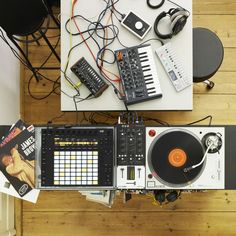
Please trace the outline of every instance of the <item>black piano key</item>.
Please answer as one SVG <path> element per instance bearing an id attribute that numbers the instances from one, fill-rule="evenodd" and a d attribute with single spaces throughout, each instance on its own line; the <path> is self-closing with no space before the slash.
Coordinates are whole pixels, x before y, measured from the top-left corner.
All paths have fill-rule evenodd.
<path id="1" fill-rule="evenodd" d="M 142 63 L 143 62 L 150 61 L 148 59 L 144 59 L 139 61 Z"/>
<path id="2" fill-rule="evenodd" d="M 138 58 L 140 59 L 140 60 L 148 58 L 147 56 L 142 56 Z"/>
<path id="3" fill-rule="evenodd" d="M 150 71 L 152 69 L 148 68 L 150 69 L 144 69 L 143 72 Z"/>
<path id="4" fill-rule="evenodd" d="M 145 65 L 140 67 L 145 68 L 150 67 L 150 65 L 149 65 Z"/>
<path id="5" fill-rule="evenodd" d="M 155 87 L 150 87 L 152 88 L 147 88 L 147 92 L 148 91 L 155 89 Z"/>
<path id="6" fill-rule="evenodd" d="M 146 52 L 142 52 L 138 53 L 138 55 L 146 55 L 148 53 Z"/>
<path id="7" fill-rule="evenodd" d="M 147 84 L 145 85 L 153 84 L 155 82 L 151 81 L 144 84 Z"/>
<path id="8" fill-rule="evenodd" d="M 152 92 L 148 92 L 148 96 L 149 95 L 156 93 L 156 91 L 150 91 Z"/>
<path id="9" fill-rule="evenodd" d="M 149 75 L 144 76 L 144 80 L 145 79 L 153 78 L 152 74 L 147 74 Z"/>

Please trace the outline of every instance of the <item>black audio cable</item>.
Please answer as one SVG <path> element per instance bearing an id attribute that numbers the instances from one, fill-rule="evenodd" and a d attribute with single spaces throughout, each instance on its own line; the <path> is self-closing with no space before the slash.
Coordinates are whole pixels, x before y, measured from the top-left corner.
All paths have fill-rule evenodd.
<path id="1" fill-rule="evenodd" d="M 147 4 L 150 8 L 154 9 L 158 9 L 158 8 L 162 7 L 162 6 L 165 2 L 166 1 L 167 1 L 180 8 L 188 12 L 189 13 L 190 13 L 189 11 L 178 4 L 170 0 L 159 0 L 159 3 L 155 5 L 151 4 L 151 1 L 153 0 L 147 0 Z"/>
<path id="2" fill-rule="evenodd" d="M 147 4 L 150 8 L 155 9 L 157 9 L 161 7 L 165 2 L 165 0 L 159 0 L 159 3 L 155 5 L 151 4 L 151 1 L 153 0 L 147 0 Z"/>

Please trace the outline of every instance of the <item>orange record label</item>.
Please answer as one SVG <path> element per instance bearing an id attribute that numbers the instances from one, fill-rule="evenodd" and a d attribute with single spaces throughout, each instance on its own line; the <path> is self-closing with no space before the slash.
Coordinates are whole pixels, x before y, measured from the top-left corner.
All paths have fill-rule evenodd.
<path id="1" fill-rule="evenodd" d="M 170 164 L 175 167 L 179 167 L 183 166 L 186 162 L 187 158 L 187 156 L 184 150 L 177 148 L 174 149 L 169 153 L 168 158 Z"/>

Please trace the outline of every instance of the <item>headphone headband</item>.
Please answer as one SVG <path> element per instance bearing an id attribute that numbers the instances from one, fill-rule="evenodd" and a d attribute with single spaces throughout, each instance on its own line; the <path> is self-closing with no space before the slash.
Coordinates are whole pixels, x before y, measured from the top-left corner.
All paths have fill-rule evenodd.
<path id="1" fill-rule="evenodd" d="M 183 9 L 177 8 L 172 8 L 167 12 L 161 12 L 157 17 L 154 23 L 154 31 L 158 38 L 165 39 L 171 39 L 173 35 L 175 35 L 179 33 L 184 27 L 187 21 L 187 19 L 189 16 L 189 12 Z M 171 26 L 170 24 L 171 32 L 172 33 L 166 34 L 162 34 L 158 29 L 159 22 L 166 16 L 169 16 L 171 21 Z"/>
<path id="2" fill-rule="evenodd" d="M 168 34 L 163 34 L 159 32 L 158 27 L 160 20 L 167 16 L 169 14 L 166 12 L 161 12 L 157 17 L 154 23 L 154 30 L 155 34 L 159 37 L 157 38 L 166 39 L 172 38 L 172 33 Z"/>

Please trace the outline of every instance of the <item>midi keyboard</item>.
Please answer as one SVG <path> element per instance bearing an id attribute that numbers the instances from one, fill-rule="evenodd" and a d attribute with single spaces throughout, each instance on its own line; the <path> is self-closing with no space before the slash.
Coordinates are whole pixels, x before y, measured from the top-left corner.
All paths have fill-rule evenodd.
<path id="1" fill-rule="evenodd" d="M 125 101 L 127 105 L 143 102 L 145 101 L 162 97 L 162 93 L 159 80 L 157 73 L 152 51 L 151 46 L 149 45 L 143 45 L 127 48 L 122 49 L 115 52 L 116 58 L 122 85 L 125 96 Z"/>

